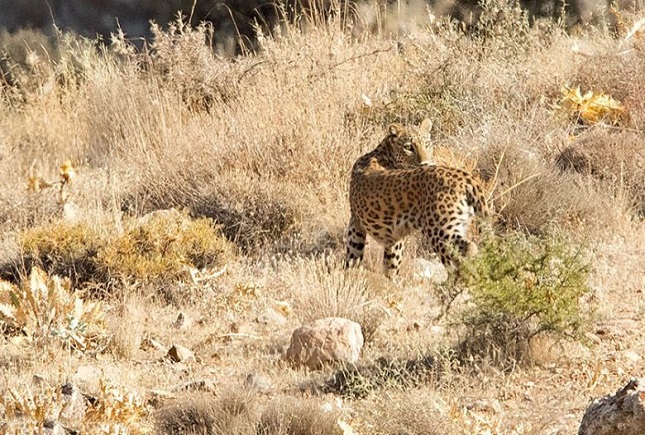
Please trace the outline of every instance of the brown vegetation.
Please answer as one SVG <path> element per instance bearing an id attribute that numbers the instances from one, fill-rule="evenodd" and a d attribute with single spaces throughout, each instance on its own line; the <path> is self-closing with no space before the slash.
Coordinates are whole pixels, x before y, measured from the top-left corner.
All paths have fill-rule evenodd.
<path id="1" fill-rule="evenodd" d="M 624 376 L 643 369 L 643 208 L 644 89 L 642 32 L 627 39 L 597 27 L 573 37 L 551 20 L 534 26 L 517 9 L 493 2 L 503 13 L 483 16 L 473 33 L 443 19 L 412 27 L 395 41 L 380 34 L 355 38 L 338 18 L 286 22 L 268 34 L 258 34 L 258 51 L 230 59 L 218 57 L 207 44 L 212 30 L 177 22 L 168 31 L 153 27 L 150 50 L 140 51 L 118 36 L 107 49 L 65 34 L 53 46 L 25 40 L 21 57 L 2 60 L 13 74 L 0 79 L 0 272 L 0 428 L 9 432 L 34 431 L 57 424 L 84 432 L 241 433 L 367 433 L 574 433 L 588 399 L 624 384 Z M 399 282 L 389 282 L 379 274 L 382 253 L 375 242 L 367 245 L 365 270 L 345 271 L 339 266 L 349 211 L 347 196 L 349 171 L 355 159 L 380 141 L 388 121 L 417 123 L 426 116 L 434 121 L 432 148 L 438 162 L 474 170 L 489 187 L 497 245 L 475 258 L 476 279 L 452 279 L 440 286 L 418 275 L 412 265 L 418 248 L 411 242 Z M 344 316 L 362 325 L 366 340 L 359 366 L 313 372 L 285 365 L 282 354 L 295 327 L 324 316 Z M 577 88 L 613 96 L 629 116 L 586 118 L 581 111 L 567 112 L 562 90 Z M 165 356 L 172 344 L 190 348 L 195 357 L 174 363 Z M 269 379 L 267 388 L 255 391 L 243 386 L 255 374 Z M 20 46 L 24 34 L 3 36 L 0 45 Z M 570 250 L 552 249 L 552 234 L 572 245 Z M 531 243 L 521 258 L 514 250 L 529 232 Z M 625 13 L 621 17 L 628 27 L 641 17 Z M 69 159 L 75 176 L 60 167 Z"/>

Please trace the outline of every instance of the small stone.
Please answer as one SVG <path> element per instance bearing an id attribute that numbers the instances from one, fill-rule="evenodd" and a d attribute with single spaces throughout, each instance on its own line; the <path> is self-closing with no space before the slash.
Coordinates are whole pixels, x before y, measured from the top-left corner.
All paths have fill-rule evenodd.
<path id="1" fill-rule="evenodd" d="M 448 278 L 448 274 L 444 266 L 438 261 L 431 261 L 421 258 L 417 258 L 412 261 L 412 269 L 413 277 L 418 280 L 428 280 L 436 284 L 444 283 Z"/>
<path id="2" fill-rule="evenodd" d="M 48 435 L 67 435 L 70 433 L 77 433 L 77 432 L 69 430 L 65 428 L 58 422 L 52 419 L 47 419 L 43 422 L 42 429 L 43 429 L 42 433 Z"/>
<path id="3" fill-rule="evenodd" d="M 99 387 L 100 380 L 103 375 L 102 371 L 98 368 L 91 366 L 79 366 L 76 371 L 76 372 L 71 378 L 71 382 L 76 385 L 80 385 L 82 387 L 86 390 L 96 391 Z"/>
<path id="4" fill-rule="evenodd" d="M 261 314 L 257 319 L 257 323 L 268 325 L 283 325 L 287 323 L 287 319 L 281 314 L 271 308 L 268 308 L 265 313 Z"/>
<path id="5" fill-rule="evenodd" d="M 37 386 L 40 386 L 44 384 L 45 382 L 45 377 L 39 374 L 34 374 L 32 377 L 32 383 Z"/>
<path id="6" fill-rule="evenodd" d="M 192 327 L 192 319 L 190 319 L 187 315 L 182 312 L 180 312 L 177 317 L 174 323 L 173 322 L 173 327 L 177 329 L 186 329 L 190 328 L 191 325 Z"/>
<path id="7" fill-rule="evenodd" d="M 265 394 L 271 392 L 274 388 L 273 384 L 271 380 L 267 375 L 259 373 L 251 373 L 253 374 L 248 374 L 244 382 L 244 387 L 249 390 L 254 391 Z"/>
<path id="8" fill-rule="evenodd" d="M 183 362 L 195 359 L 194 353 L 189 349 L 180 345 L 174 344 L 168 351 L 167 355 L 173 363 Z"/>
<path id="9" fill-rule="evenodd" d="M 85 397 L 73 383 L 67 383 L 60 387 L 62 395 L 63 409 L 59 417 L 65 421 L 74 425 L 80 425 L 83 421 L 88 404 Z"/>
<path id="10" fill-rule="evenodd" d="M 151 338 L 147 338 L 142 341 L 141 348 L 144 350 L 148 350 L 152 348 L 158 351 L 162 352 L 166 352 L 166 348 L 163 344 L 156 340 Z"/>
<path id="11" fill-rule="evenodd" d="M 640 361 L 641 357 L 639 354 L 633 351 L 625 351 L 624 353 L 624 357 L 628 360 L 633 363 L 636 363 Z"/>

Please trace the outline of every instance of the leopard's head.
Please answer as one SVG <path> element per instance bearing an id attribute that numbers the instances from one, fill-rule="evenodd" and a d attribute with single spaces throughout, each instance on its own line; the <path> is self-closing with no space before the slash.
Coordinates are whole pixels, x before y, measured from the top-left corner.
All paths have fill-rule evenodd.
<path id="1" fill-rule="evenodd" d="M 378 159 L 381 166 L 387 169 L 404 169 L 432 163 L 432 156 L 425 145 L 426 139 L 429 135 L 433 123 L 429 119 L 425 119 L 418 127 L 405 127 L 400 124 L 390 124 L 387 129 L 387 135 L 383 140 L 377 149 L 381 155 Z"/>

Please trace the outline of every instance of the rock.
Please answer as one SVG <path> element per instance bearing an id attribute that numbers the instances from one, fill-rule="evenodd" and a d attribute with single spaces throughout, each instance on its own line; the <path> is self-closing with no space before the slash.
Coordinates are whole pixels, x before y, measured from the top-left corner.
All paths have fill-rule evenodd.
<path id="1" fill-rule="evenodd" d="M 142 339 L 141 348 L 144 350 L 148 350 L 153 348 L 158 351 L 162 352 L 166 352 L 166 348 L 163 344 L 156 340 L 151 338 L 147 338 L 143 340 Z"/>
<path id="2" fill-rule="evenodd" d="M 268 325 L 284 325 L 288 320 L 281 314 L 271 308 L 268 308 L 265 313 L 258 316 L 257 321 L 258 323 Z"/>
<path id="3" fill-rule="evenodd" d="M 190 319 L 187 315 L 182 312 L 180 312 L 177 317 L 174 323 L 173 322 L 173 327 L 177 329 L 188 329 L 191 325 L 192 327 L 192 319 Z"/>
<path id="4" fill-rule="evenodd" d="M 68 425 L 79 426 L 82 424 L 88 406 L 88 402 L 85 396 L 76 386 L 70 383 L 60 386 L 61 398 L 63 405 L 62 411 L 58 417 Z"/>
<path id="5" fill-rule="evenodd" d="M 436 284 L 440 284 L 446 281 L 448 277 L 448 274 L 444 266 L 438 261 L 431 261 L 421 258 L 417 258 L 412 261 L 412 273 L 415 280 L 429 280 Z"/>
<path id="6" fill-rule="evenodd" d="M 194 353 L 189 349 L 185 347 L 174 344 L 168 351 L 167 355 L 170 360 L 177 363 L 186 361 L 194 359 L 195 357 Z"/>
<path id="7" fill-rule="evenodd" d="M 578 431 L 578 435 L 640 435 L 645 434 L 645 379 L 632 378 L 629 383 L 615 393 L 595 400 L 586 410 Z"/>
<path id="8" fill-rule="evenodd" d="M 290 346 L 286 353 L 286 359 L 294 364 L 306 366 L 311 369 L 317 369 L 326 364 L 340 362 L 353 364 L 358 360 L 364 341 L 363 335 L 359 324 L 343 318 L 332 317 L 317 320 L 313 324 L 300 327 L 293 332 Z"/>
<path id="9" fill-rule="evenodd" d="M 71 433 L 78 433 L 78 432 L 64 427 L 58 422 L 52 419 L 47 419 L 43 421 L 42 429 L 42 433 L 48 435 L 67 435 Z"/>
<path id="10" fill-rule="evenodd" d="M 260 373 L 251 373 L 253 374 L 248 374 L 244 382 L 244 387 L 249 390 L 258 392 L 263 394 L 268 393 L 272 391 L 274 387 L 271 379 L 267 375 Z"/>
<path id="11" fill-rule="evenodd" d="M 91 366 L 79 366 L 74 374 L 71 378 L 71 382 L 76 385 L 79 385 L 87 391 L 88 390 L 94 391 L 98 390 L 100 380 L 103 375 L 101 370 L 99 368 Z"/>

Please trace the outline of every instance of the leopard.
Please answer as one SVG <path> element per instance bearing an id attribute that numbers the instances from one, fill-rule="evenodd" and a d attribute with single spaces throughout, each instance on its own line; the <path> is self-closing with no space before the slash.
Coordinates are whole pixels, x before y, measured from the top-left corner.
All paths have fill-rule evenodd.
<path id="1" fill-rule="evenodd" d="M 368 235 L 384 246 L 383 265 L 385 275 L 392 279 L 397 277 L 403 257 L 404 241 L 411 233 L 421 233 L 447 270 L 456 270 L 461 258 L 478 254 L 478 245 L 469 238 L 470 225 L 475 216 L 484 218 L 489 215 L 489 209 L 482 182 L 472 174 L 462 169 L 436 164 L 420 136 L 428 135 L 433 123 L 426 118 L 418 128 L 395 123 L 388 125 L 385 138 L 375 148 L 359 157 L 352 166 L 349 187 L 349 198 L 351 214 L 345 237 L 346 243 L 345 267 L 349 268 L 362 262 Z"/>

